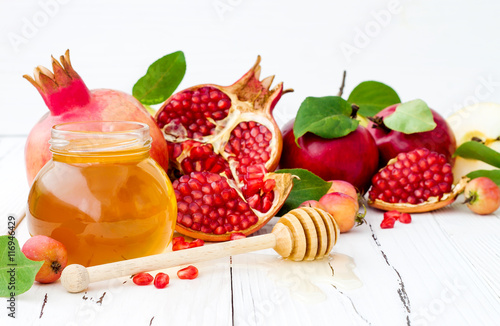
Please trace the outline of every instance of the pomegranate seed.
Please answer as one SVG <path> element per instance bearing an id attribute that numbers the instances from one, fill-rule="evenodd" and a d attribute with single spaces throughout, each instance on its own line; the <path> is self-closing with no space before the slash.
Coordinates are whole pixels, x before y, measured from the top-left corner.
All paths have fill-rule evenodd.
<path id="1" fill-rule="evenodd" d="M 169 283 L 169 278 L 168 274 L 162 273 L 161 272 L 157 274 L 156 275 L 154 279 L 154 286 L 159 289 L 162 289 L 166 287 Z"/>
<path id="2" fill-rule="evenodd" d="M 246 238 L 246 235 L 242 234 L 244 233 L 238 232 L 234 232 L 236 233 L 231 233 L 230 240 L 236 240 Z"/>
<path id="3" fill-rule="evenodd" d="M 401 214 L 400 212 L 396 210 L 391 210 L 393 211 L 386 211 L 383 216 L 384 216 L 384 219 L 389 218 L 393 218 L 397 220 L 400 216 Z"/>
<path id="4" fill-rule="evenodd" d="M 406 224 L 411 223 L 411 215 L 407 213 L 402 213 L 399 218 L 399 220 L 401 223 L 405 223 Z"/>
<path id="5" fill-rule="evenodd" d="M 389 218 L 384 218 L 380 225 L 381 228 L 385 229 L 389 228 L 393 228 L 395 223 L 396 219 L 391 217 L 387 217 Z"/>
<path id="6" fill-rule="evenodd" d="M 200 239 L 197 239 L 189 243 L 189 248 L 198 247 L 200 247 L 204 245 L 204 241 Z"/>
<path id="7" fill-rule="evenodd" d="M 187 267 L 182 269 L 177 272 L 177 275 L 179 279 L 195 279 L 198 275 L 198 269 L 195 267 L 191 265 L 190 265 Z"/>
<path id="8" fill-rule="evenodd" d="M 142 286 L 151 284 L 153 281 L 153 276 L 152 276 L 148 273 L 143 272 L 136 274 L 133 278 L 133 282 L 134 284 Z"/>
<path id="9" fill-rule="evenodd" d="M 185 242 L 185 241 L 184 237 L 180 236 L 178 237 L 174 237 L 172 240 L 172 244 L 175 245 L 177 243 L 181 242 Z"/>
<path id="10" fill-rule="evenodd" d="M 185 249 L 190 248 L 190 244 L 188 242 L 182 241 L 184 242 L 178 242 L 174 244 L 173 243 L 172 250 L 175 251 L 181 250 Z"/>

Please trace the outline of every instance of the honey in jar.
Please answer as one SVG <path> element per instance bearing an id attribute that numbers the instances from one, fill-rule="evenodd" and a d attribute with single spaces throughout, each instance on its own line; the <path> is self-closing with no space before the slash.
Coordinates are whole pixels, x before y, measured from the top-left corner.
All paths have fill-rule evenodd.
<path id="1" fill-rule="evenodd" d="M 145 124 L 133 122 L 81 122 L 56 125 L 52 128 L 50 141 L 52 158 L 37 175 L 31 188 L 28 200 L 27 218 L 30 235 L 46 235 L 63 243 L 68 251 L 68 262 L 89 266 L 161 253 L 171 241 L 175 225 L 177 211 L 176 200 L 171 183 L 165 172 L 150 156 L 151 138 L 149 134 L 149 127 Z"/>

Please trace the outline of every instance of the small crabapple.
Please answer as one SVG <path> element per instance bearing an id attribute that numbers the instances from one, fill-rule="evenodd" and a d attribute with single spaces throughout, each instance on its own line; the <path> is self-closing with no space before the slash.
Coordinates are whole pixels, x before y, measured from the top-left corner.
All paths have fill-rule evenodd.
<path id="1" fill-rule="evenodd" d="M 51 283 L 57 281 L 60 277 L 63 270 L 66 266 L 68 257 L 66 248 L 61 242 L 43 235 L 36 235 L 27 240 L 21 250 L 28 259 L 36 261 L 44 261 L 44 263 L 36 275 L 35 280 L 40 283 Z"/>
<path id="2" fill-rule="evenodd" d="M 347 232 L 353 228 L 356 223 L 361 224 L 362 222 L 362 217 L 358 216 L 358 210 L 359 206 L 357 201 L 348 195 L 336 192 L 332 193 L 328 193 L 321 197 L 319 201 L 320 204 L 325 207 L 326 211 L 332 215 L 336 222 L 339 227 L 339 231 L 342 233 Z"/>
<path id="3" fill-rule="evenodd" d="M 496 211 L 500 206 L 500 188 L 490 179 L 486 177 L 478 177 L 468 182 L 464 190 L 465 202 L 470 210 L 477 214 L 484 215 L 490 214 Z"/>
<path id="4" fill-rule="evenodd" d="M 331 180 L 331 186 L 327 193 L 331 193 L 336 192 L 342 193 L 348 195 L 353 198 L 353 199 L 358 200 L 358 195 L 355 187 L 350 183 L 346 181 L 340 180 Z"/>

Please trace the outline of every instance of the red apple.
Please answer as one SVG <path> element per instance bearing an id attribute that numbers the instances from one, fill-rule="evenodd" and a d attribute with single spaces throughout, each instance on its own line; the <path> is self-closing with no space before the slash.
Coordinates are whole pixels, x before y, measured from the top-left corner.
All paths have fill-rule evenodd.
<path id="1" fill-rule="evenodd" d="M 67 266 L 67 251 L 62 243 L 49 237 L 41 235 L 37 235 L 27 240 L 23 246 L 22 251 L 28 259 L 36 261 L 44 261 L 44 263 L 36 275 L 35 280 L 41 283 L 51 283 L 56 281 L 60 278 L 62 271 Z"/>
<path id="2" fill-rule="evenodd" d="M 464 191 L 464 195 L 466 199 L 467 207 L 476 214 L 485 215 L 495 212 L 500 206 L 500 188 L 490 179 L 486 177 L 478 177 L 468 182 Z"/>
<path id="3" fill-rule="evenodd" d="M 343 180 L 348 182 L 361 191 L 367 190 L 370 184 L 370 180 L 377 170 L 378 164 L 378 152 L 376 144 L 369 132 L 363 126 L 358 126 L 356 130 L 343 137 L 331 139 L 326 139 L 318 136 L 312 133 L 307 133 L 298 139 L 299 146 L 296 145 L 293 130 L 293 119 L 282 128 L 283 140 L 283 149 L 280 161 L 280 168 L 298 168 L 307 169 L 325 180 Z"/>
<path id="4" fill-rule="evenodd" d="M 395 157 L 400 153 L 405 153 L 420 148 L 426 148 L 432 151 L 444 154 L 449 162 L 452 162 L 452 156 L 456 149 L 456 140 L 452 130 L 444 118 L 435 111 L 431 109 L 436 127 L 431 131 L 407 134 L 389 129 L 383 125 L 378 127 L 376 123 L 372 122 L 368 124 L 367 128 L 374 138 L 379 150 L 380 158 L 380 166 L 385 166 L 389 160 Z M 396 109 L 399 104 L 395 104 L 384 109 L 375 116 L 383 118 L 390 116 Z"/>

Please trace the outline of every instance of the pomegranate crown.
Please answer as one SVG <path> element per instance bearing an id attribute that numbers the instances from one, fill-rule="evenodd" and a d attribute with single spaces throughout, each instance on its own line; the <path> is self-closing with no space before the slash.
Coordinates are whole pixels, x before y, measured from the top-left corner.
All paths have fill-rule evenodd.
<path id="1" fill-rule="evenodd" d="M 293 92 L 293 89 L 289 89 L 283 90 L 283 84 L 282 82 L 278 84 L 272 89 L 270 89 L 275 76 L 270 76 L 265 78 L 260 81 L 261 66 L 260 65 L 261 58 L 259 54 L 253 67 L 235 83 L 229 87 L 237 96 L 240 101 L 248 101 L 253 102 L 256 109 L 269 108 L 267 109 L 272 110 L 282 95 L 289 92 Z"/>
<path id="2" fill-rule="evenodd" d="M 64 108 L 86 105 L 90 100 L 90 93 L 88 89 L 81 78 L 72 67 L 69 54 L 69 50 L 67 50 L 64 55 L 60 57 L 60 63 L 52 56 L 52 64 L 53 72 L 42 66 L 37 66 L 34 70 L 34 78 L 28 75 L 23 75 L 39 92 L 52 113 L 57 115 Z"/>

